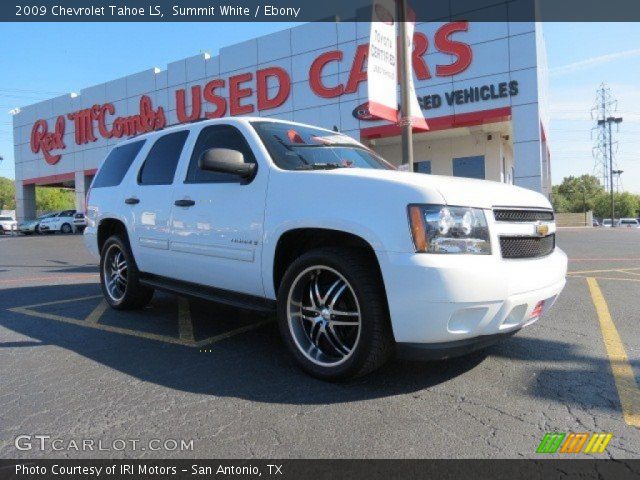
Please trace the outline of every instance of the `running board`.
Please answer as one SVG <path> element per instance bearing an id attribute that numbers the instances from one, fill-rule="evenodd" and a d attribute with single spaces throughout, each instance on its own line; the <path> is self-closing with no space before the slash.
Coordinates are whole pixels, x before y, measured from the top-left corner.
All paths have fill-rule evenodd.
<path id="1" fill-rule="evenodd" d="M 276 301 L 261 297 L 216 288 L 194 283 L 177 280 L 157 275 L 140 272 L 140 283 L 146 286 L 156 289 L 184 296 L 192 297 L 236 307 L 267 313 L 275 313 L 276 309 Z"/>

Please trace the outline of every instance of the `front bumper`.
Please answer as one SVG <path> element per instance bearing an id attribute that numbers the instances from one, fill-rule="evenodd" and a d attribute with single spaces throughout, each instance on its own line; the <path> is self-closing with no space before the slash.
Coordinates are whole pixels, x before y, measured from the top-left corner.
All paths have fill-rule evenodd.
<path id="1" fill-rule="evenodd" d="M 567 268 L 567 256 L 557 247 L 552 254 L 544 258 L 513 260 L 505 260 L 498 256 L 403 254 L 388 253 L 381 256 L 380 261 L 386 289 L 395 341 L 399 343 L 440 344 L 461 341 L 478 337 L 512 333 L 540 318 L 531 318 L 531 313 L 540 301 L 545 300 L 543 314 L 550 308 L 564 287 Z"/>
<path id="2" fill-rule="evenodd" d="M 491 335 L 483 335 L 476 337 L 455 341 L 439 343 L 414 343 L 404 342 L 396 344 L 396 356 L 401 359 L 418 360 L 441 360 L 466 355 L 478 350 L 485 348 L 511 337 L 521 329 L 518 329 Z"/>

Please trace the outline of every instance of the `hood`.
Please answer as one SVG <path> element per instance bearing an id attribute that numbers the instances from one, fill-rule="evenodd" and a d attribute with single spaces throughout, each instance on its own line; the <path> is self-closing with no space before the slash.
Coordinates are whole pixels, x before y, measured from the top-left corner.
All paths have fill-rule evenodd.
<path id="1" fill-rule="evenodd" d="M 444 198 L 446 205 L 464 206 L 488 209 L 495 207 L 530 207 L 551 209 L 551 205 L 546 197 L 535 191 L 499 182 L 438 175 L 430 175 L 400 171 L 355 168 L 351 169 L 346 168 L 327 171 L 333 174 L 356 176 L 362 178 L 368 178 L 404 184 L 415 189 L 431 193 L 435 190 Z"/>

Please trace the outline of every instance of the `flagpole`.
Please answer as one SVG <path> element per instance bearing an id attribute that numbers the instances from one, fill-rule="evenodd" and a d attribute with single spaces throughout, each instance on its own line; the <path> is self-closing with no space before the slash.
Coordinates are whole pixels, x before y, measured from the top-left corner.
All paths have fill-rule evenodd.
<path id="1" fill-rule="evenodd" d="M 400 59 L 400 84 L 401 104 L 398 118 L 402 131 L 402 163 L 407 165 L 409 171 L 413 173 L 413 144 L 410 105 L 410 98 L 411 90 L 410 85 L 411 73 L 411 52 L 409 52 L 409 42 L 406 31 L 406 17 L 407 9 L 406 0 L 397 0 L 397 18 L 399 30 L 400 43 L 399 47 Z"/>

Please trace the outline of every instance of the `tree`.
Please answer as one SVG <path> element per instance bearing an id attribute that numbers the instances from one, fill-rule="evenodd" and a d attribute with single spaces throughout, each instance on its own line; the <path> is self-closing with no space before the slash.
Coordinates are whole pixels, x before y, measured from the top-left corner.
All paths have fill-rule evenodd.
<path id="1" fill-rule="evenodd" d="M 4 177 L 0 177 L 0 210 L 15 210 L 15 185 L 13 181 L 9 179 Z"/>
<path id="2" fill-rule="evenodd" d="M 36 211 L 46 212 L 69 209 L 74 209 L 74 192 L 68 189 L 53 187 L 36 187 Z"/>
<path id="3" fill-rule="evenodd" d="M 638 215 L 640 207 L 640 201 L 637 195 L 634 195 L 628 192 L 624 192 L 620 193 L 614 193 L 615 211 L 615 218 L 628 217 L 636 218 Z M 601 218 L 610 218 L 611 214 L 611 198 L 609 194 L 603 192 L 596 198 L 594 212 L 595 216 Z"/>
<path id="4" fill-rule="evenodd" d="M 564 211 L 569 212 L 581 212 L 585 210 L 594 210 L 596 200 L 604 190 L 597 177 L 590 175 L 583 175 L 578 177 L 570 176 L 564 178 L 561 184 L 553 188 L 553 198 L 559 197 L 558 204 L 565 210 L 555 209 L 560 212 Z M 556 204 L 554 200 L 554 209 Z"/>
<path id="5" fill-rule="evenodd" d="M 559 213 L 565 213 L 571 211 L 571 206 L 569 200 L 565 196 L 558 192 L 558 186 L 553 186 L 552 189 L 551 199 L 554 210 Z"/>

